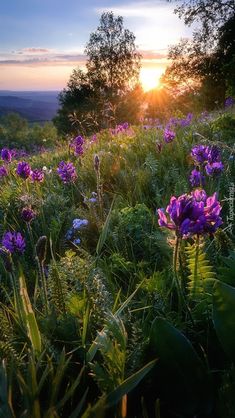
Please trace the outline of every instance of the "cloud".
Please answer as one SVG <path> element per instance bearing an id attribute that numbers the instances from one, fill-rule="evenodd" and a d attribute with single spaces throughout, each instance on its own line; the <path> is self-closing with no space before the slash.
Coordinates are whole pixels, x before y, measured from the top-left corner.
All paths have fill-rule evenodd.
<path id="1" fill-rule="evenodd" d="M 134 2 L 117 6 L 107 7 L 101 7 L 95 8 L 95 13 L 100 14 L 105 11 L 113 11 L 114 14 L 120 15 L 124 17 L 135 18 L 148 18 L 152 19 L 156 17 L 156 15 L 163 14 L 167 11 L 169 12 L 169 10 L 173 11 L 174 7 L 168 3 L 160 0 L 161 1 L 143 1 L 138 3 Z"/>
<path id="2" fill-rule="evenodd" d="M 20 51 L 17 53 L 29 54 L 27 53 L 32 54 L 42 54 L 40 53 L 44 54 L 46 53 L 46 54 L 51 52 L 52 51 L 46 48 L 37 48 L 31 47 L 33 48 L 25 48 L 21 51 Z"/>
<path id="3" fill-rule="evenodd" d="M 35 65 L 46 64 L 50 63 L 53 64 L 62 63 L 60 64 L 73 62 L 78 63 L 84 63 L 86 60 L 86 56 L 83 54 L 76 51 L 67 53 L 65 52 L 54 51 L 44 48 L 25 48 L 20 51 L 11 51 L 11 53 L 0 53 L 0 65 L 25 65 L 30 64 Z M 34 51 L 37 50 L 37 52 Z"/>

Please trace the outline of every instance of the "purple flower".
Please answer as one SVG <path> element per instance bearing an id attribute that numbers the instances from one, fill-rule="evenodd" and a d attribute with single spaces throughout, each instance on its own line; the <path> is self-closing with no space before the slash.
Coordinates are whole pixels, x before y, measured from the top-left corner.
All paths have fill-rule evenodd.
<path id="1" fill-rule="evenodd" d="M 233 98 L 231 97 L 227 97 L 225 100 L 225 104 L 224 102 L 225 108 L 233 107 L 231 106 L 233 106 L 235 102 Z"/>
<path id="2" fill-rule="evenodd" d="M 215 232 L 218 227 L 222 224 L 222 220 L 220 217 L 221 206 L 217 199 L 216 193 L 212 196 L 207 198 L 206 193 L 202 190 L 193 192 L 189 195 L 185 194 L 177 198 L 173 196 L 170 200 L 170 204 L 167 206 L 165 214 L 164 209 L 158 209 L 159 220 L 158 221 L 159 225 L 175 231 L 177 236 L 185 238 L 195 235 Z M 166 213 L 170 216 L 168 218 Z"/>
<path id="3" fill-rule="evenodd" d="M 9 231 L 4 234 L 2 238 L 2 244 L 11 254 L 16 253 L 22 254 L 25 250 L 26 245 L 23 237 L 20 232 L 11 232 Z"/>
<path id="4" fill-rule="evenodd" d="M 17 167 L 16 172 L 21 178 L 26 179 L 30 176 L 31 172 L 31 168 L 29 164 L 27 162 L 23 161 L 22 161 L 18 163 Z"/>
<path id="5" fill-rule="evenodd" d="M 8 174 L 7 170 L 5 166 L 0 166 L 0 178 L 7 176 Z"/>
<path id="6" fill-rule="evenodd" d="M 73 164 L 70 162 L 67 163 L 63 161 L 62 160 L 59 164 L 57 171 L 61 179 L 65 184 L 70 183 L 75 181 L 77 177 L 76 170 Z"/>
<path id="7" fill-rule="evenodd" d="M 84 154 L 84 150 L 83 148 L 84 142 L 85 142 L 83 137 L 82 136 L 78 136 L 74 138 L 72 142 L 72 147 L 74 150 L 74 152 L 76 156 L 80 156 Z"/>
<path id="8" fill-rule="evenodd" d="M 26 223 L 30 223 L 34 218 L 35 220 L 36 214 L 31 208 L 23 208 L 21 212 L 21 216 L 22 218 Z"/>
<path id="9" fill-rule="evenodd" d="M 207 161 L 208 161 L 208 153 L 209 151 L 207 146 L 201 145 L 197 145 L 193 147 L 191 151 L 191 155 L 196 163 L 202 164 Z"/>
<path id="10" fill-rule="evenodd" d="M 34 169 L 31 173 L 31 177 L 34 182 L 43 182 L 45 176 L 43 171 L 39 169 Z"/>
<path id="11" fill-rule="evenodd" d="M 208 155 L 208 162 L 211 163 L 217 162 L 220 161 L 221 157 L 221 153 L 219 148 L 218 147 L 213 145 L 212 147 L 207 147 Z"/>
<path id="12" fill-rule="evenodd" d="M 195 170 L 192 170 L 189 180 L 191 184 L 192 187 L 197 187 L 201 186 L 205 184 L 205 176 L 203 176 L 197 169 L 193 169 Z"/>
<path id="13" fill-rule="evenodd" d="M 7 163 L 10 163 L 12 159 L 12 154 L 10 150 L 6 148 L 3 148 L 1 151 L 1 159 Z"/>
<path id="14" fill-rule="evenodd" d="M 223 171 L 224 167 L 224 166 L 221 161 L 218 162 L 208 163 L 205 167 L 206 172 L 208 176 L 218 175 Z"/>
<path id="15" fill-rule="evenodd" d="M 167 128 L 164 131 L 164 141 L 167 143 L 169 143 L 173 141 L 176 135 L 175 132 Z"/>
<path id="16" fill-rule="evenodd" d="M 81 241 L 80 238 L 76 238 L 73 242 L 73 244 L 78 245 L 80 245 Z"/>

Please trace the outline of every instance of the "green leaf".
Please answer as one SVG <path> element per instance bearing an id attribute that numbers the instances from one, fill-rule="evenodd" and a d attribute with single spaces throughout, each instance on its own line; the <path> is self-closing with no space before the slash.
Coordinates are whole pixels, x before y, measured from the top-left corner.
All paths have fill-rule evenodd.
<path id="1" fill-rule="evenodd" d="M 235 288 L 232 287 L 220 281 L 216 281 L 214 285 L 213 302 L 213 320 L 215 329 L 218 337 L 224 350 L 233 362 L 235 362 Z"/>
<path id="2" fill-rule="evenodd" d="M 40 354 L 42 349 L 41 340 L 41 335 L 39 330 L 34 312 L 29 298 L 24 278 L 22 275 L 19 279 L 20 285 L 21 308 L 22 319 L 27 330 L 28 336 L 31 342 L 33 350 L 34 350 L 35 354 L 39 355 Z"/>

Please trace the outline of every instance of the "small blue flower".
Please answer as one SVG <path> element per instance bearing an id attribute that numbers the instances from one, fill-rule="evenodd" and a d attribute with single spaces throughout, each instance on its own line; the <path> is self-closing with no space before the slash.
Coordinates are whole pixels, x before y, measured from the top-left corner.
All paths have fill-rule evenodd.
<path id="1" fill-rule="evenodd" d="M 73 229 L 77 230 L 84 226 L 87 226 L 88 224 L 88 220 L 86 219 L 74 219 L 73 222 Z"/>
<path id="2" fill-rule="evenodd" d="M 65 236 L 66 240 L 71 240 L 73 236 L 73 229 L 72 228 L 68 230 Z"/>
<path id="3" fill-rule="evenodd" d="M 81 241 L 79 238 L 76 238 L 73 242 L 73 244 L 78 245 L 80 245 Z"/>

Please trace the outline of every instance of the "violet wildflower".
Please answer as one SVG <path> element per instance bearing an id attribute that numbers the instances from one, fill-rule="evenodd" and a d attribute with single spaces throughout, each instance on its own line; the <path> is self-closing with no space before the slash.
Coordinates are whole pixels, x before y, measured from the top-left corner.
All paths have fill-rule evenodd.
<path id="1" fill-rule="evenodd" d="M 218 162 L 208 163 L 205 167 L 206 172 L 208 176 L 211 176 L 218 175 L 223 171 L 224 167 L 223 163 L 220 161 Z"/>
<path id="2" fill-rule="evenodd" d="M 84 226 L 87 226 L 88 224 L 88 220 L 86 219 L 74 219 L 73 222 L 73 229 L 77 230 Z"/>
<path id="3" fill-rule="evenodd" d="M 167 128 L 165 128 L 164 133 L 164 141 L 167 143 L 169 143 L 173 141 L 176 135 L 177 134 L 173 131 Z"/>
<path id="4" fill-rule="evenodd" d="M 6 248 L 11 254 L 16 253 L 22 254 L 25 250 L 26 245 L 23 237 L 20 232 L 11 232 L 9 231 L 4 234 L 2 238 L 2 246 Z"/>
<path id="5" fill-rule="evenodd" d="M 210 163 L 219 162 L 221 158 L 221 154 L 220 149 L 216 146 L 213 145 L 212 147 L 207 147 L 208 157 L 208 162 Z"/>
<path id="6" fill-rule="evenodd" d="M 1 151 L 1 158 L 4 162 L 9 163 L 11 162 L 12 158 L 12 154 L 10 150 L 6 148 L 3 148 Z"/>
<path id="7" fill-rule="evenodd" d="M 170 200 L 170 204 L 167 206 L 165 214 L 164 209 L 158 209 L 159 220 L 158 221 L 159 225 L 175 231 L 178 237 L 186 238 L 195 235 L 199 235 L 209 233 L 214 233 L 218 227 L 222 224 L 222 220 L 220 217 L 221 206 L 217 199 L 216 193 L 212 196 L 207 198 L 205 191 L 199 191 L 199 195 L 196 191 L 189 195 L 185 194 L 177 198 L 173 196 Z M 170 216 L 167 217 L 166 213 Z"/>
<path id="8" fill-rule="evenodd" d="M 75 181 L 77 177 L 76 170 L 73 164 L 70 162 L 67 163 L 63 161 L 62 160 L 59 164 L 57 171 L 61 179 L 65 184 L 74 182 Z"/>
<path id="9" fill-rule="evenodd" d="M 71 240 L 73 238 L 73 234 L 74 234 L 73 228 L 71 228 L 66 232 L 65 237 L 66 240 Z"/>
<path id="10" fill-rule="evenodd" d="M 78 245 L 80 245 L 81 241 L 80 238 L 76 238 L 73 242 L 73 244 Z"/>
<path id="11" fill-rule="evenodd" d="M 22 218 L 26 223 L 30 223 L 34 218 L 35 220 L 36 214 L 31 208 L 23 208 L 21 212 L 21 216 Z"/>
<path id="12" fill-rule="evenodd" d="M 8 172 L 5 166 L 0 166 L 0 178 L 5 177 L 8 175 Z"/>
<path id="13" fill-rule="evenodd" d="M 30 176 L 31 172 L 31 168 L 29 164 L 27 162 L 23 161 L 22 161 L 18 163 L 17 167 L 16 172 L 21 178 L 26 179 Z"/>
<path id="14" fill-rule="evenodd" d="M 82 136 L 78 136 L 74 138 L 72 142 L 72 146 L 74 150 L 74 152 L 76 156 L 80 156 L 84 154 L 84 150 L 83 145 L 84 147 L 84 142 L 85 142 L 83 137 Z"/>
<path id="15" fill-rule="evenodd" d="M 32 170 L 31 174 L 31 178 L 33 181 L 34 182 L 43 182 L 43 181 L 45 177 L 45 175 L 43 171 L 39 169 L 36 169 Z"/>
<path id="16" fill-rule="evenodd" d="M 96 203 L 97 201 L 97 193 L 96 192 L 92 192 L 91 194 L 91 198 L 87 200 L 91 203 Z"/>
<path id="17" fill-rule="evenodd" d="M 208 156 L 209 150 L 207 146 L 201 145 L 197 145 L 193 147 L 191 151 L 191 155 L 196 163 L 202 164 L 208 161 Z"/>
<path id="18" fill-rule="evenodd" d="M 197 187 L 201 186 L 205 184 L 205 176 L 203 176 L 197 169 L 193 169 L 195 170 L 192 170 L 189 180 L 191 184 L 192 187 Z"/>

